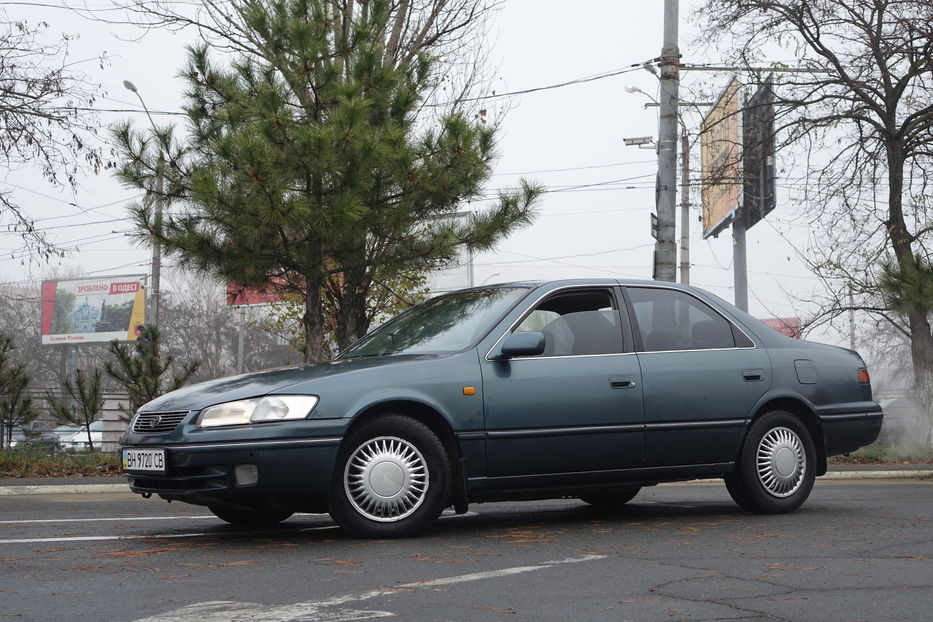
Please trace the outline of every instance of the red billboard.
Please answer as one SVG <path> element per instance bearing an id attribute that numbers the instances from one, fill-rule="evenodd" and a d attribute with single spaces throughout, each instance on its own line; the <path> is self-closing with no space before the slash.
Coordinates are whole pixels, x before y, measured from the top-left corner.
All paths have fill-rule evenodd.
<path id="1" fill-rule="evenodd" d="M 228 282 L 226 288 L 226 305 L 231 306 L 242 306 L 272 304 L 282 302 L 286 283 L 284 279 L 277 277 L 272 277 L 268 285 L 261 287 L 248 287 L 232 282 Z"/>

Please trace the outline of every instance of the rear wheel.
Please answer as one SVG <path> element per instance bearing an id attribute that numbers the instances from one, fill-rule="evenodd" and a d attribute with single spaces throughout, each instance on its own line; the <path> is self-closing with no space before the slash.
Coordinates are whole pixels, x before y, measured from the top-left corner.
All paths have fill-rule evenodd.
<path id="1" fill-rule="evenodd" d="M 346 439 L 339 453 L 330 496 L 330 512 L 334 519 L 351 534 L 361 537 L 401 537 L 413 535 L 432 523 L 450 500 L 451 470 L 447 451 L 437 435 L 423 423 L 401 414 L 388 414 L 366 422 Z"/>
<path id="2" fill-rule="evenodd" d="M 744 442 L 736 471 L 724 477 L 728 491 L 737 504 L 749 511 L 770 514 L 792 512 L 801 506 L 809 496 L 815 479 L 816 454 L 814 442 L 807 428 L 797 417 L 786 411 L 772 411 L 764 415 L 753 424 Z"/>
<path id="3" fill-rule="evenodd" d="M 213 506 L 209 506 L 209 510 L 219 518 L 231 524 L 243 526 L 268 526 L 276 524 L 285 520 L 294 513 L 290 511 L 261 508 L 262 509 L 243 509 Z"/>
<path id="4" fill-rule="evenodd" d="M 640 487 L 632 487 L 634 488 L 608 493 L 583 495 L 579 497 L 581 501 L 600 508 L 614 508 L 625 504 L 632 500 L 640 491 Z"/>

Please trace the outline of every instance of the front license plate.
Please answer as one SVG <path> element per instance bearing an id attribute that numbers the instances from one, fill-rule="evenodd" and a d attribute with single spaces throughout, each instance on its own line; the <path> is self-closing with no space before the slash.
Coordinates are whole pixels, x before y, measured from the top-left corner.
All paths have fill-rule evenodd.
<path id="1" fill-rule="evenodd" d="M 123 449 L 122 458 L 122 464 L 123 470 L 132 471 L 139 471 L 165 473 L 165 449 Z"/>

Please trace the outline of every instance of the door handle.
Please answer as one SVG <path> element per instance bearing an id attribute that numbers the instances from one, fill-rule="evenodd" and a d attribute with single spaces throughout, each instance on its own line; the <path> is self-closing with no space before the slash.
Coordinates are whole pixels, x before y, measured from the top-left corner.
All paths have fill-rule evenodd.
<path id="1" fill-rule="evenodd" d="M 763 371 L 759 369 L 749 369 L 742 371 L 742 376 L 745 381 L 761 381 L 763 377 Z"/>
<path id="2" fill-rule="evenodd" d="M 628 388 L 636 386 L 635 378 L 632 376 L 615 376 L 609 378 L 610 384 L 612 388 Z"/>

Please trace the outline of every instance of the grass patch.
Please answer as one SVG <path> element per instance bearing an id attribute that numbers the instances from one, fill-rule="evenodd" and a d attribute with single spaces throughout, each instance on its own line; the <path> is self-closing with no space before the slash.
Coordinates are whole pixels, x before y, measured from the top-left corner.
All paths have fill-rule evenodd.
<path id="1" fill-rule="evenodd" d="M 82 477 L 93 477 L 121 475 L 120 456 L 116 453 L 85 452 L 71 453 L 53 453 L 31 450 L 0 450 L 0 478 Z"/>
<path id="2" fill-rule="evenodd" d="M 933 464 L 933 447 L 907 447 L 881 442 L 877 442 L 871 445 L 866 446 L 846 456 L 839 455 L 829 458 L 830 464 L 850 464 L 859 465 L 882 464 Z"/>

